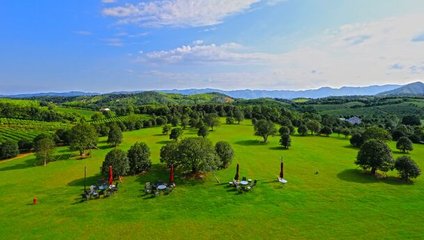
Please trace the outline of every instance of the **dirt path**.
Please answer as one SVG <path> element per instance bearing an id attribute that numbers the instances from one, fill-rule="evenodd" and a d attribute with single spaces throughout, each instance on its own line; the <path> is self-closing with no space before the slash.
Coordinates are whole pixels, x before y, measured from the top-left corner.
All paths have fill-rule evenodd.
<path id="1" fill-rule="evenodd" d="M 19 159 L 23 158 L 32 154 L 32 152 L 28 153 L 18 154 L 19 155 L 13 158 L 4 160 L 0 160 L 0 164 L 3 163 Z"/>

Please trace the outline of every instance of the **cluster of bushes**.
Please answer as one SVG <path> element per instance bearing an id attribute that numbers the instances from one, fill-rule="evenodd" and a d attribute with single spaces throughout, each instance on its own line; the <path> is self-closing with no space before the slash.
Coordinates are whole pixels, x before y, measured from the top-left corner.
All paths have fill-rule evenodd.
<path id="1" fill-rule="evenodd" d="M 115 177 L 120 176 L 135 175 L 141 173 L 150 169 L 152 164 L 150 158 L 150 149 L 145 143 L 137 142 L 126 152 L 120 149 L 114 149 L 108 152 L 102 165 L 101 170 L 102 175 L 107 176 L 109 171 L 109 166 L 112 166 L 114 175 Z"/>
<path id="2" fill-rule="evenodd" d="M 13 141 L 8 140 L 0 144 L 0 160 L 16 157 L 19 153 L 19 148 L 17 143 Z"/>

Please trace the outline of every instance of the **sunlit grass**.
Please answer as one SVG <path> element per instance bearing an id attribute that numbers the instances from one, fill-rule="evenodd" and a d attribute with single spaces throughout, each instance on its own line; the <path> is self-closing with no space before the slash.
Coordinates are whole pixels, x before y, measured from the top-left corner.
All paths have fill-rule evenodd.
<path id="1" fill-rule="evenodd" d="M 424 182 L 421 177 L 412 184 L 406 184 L 396 178 L 396 172 L 389 173 L 386 179 L 378 179 L 364 174 L 353 164 L 357 152 L 344 137 L 292 137 L 292 149 L 283 151 L 278 145 L 279 137 L 272 137 L 267 145 L 261 144 L 253 134 L 253 129 L 248 120 L 239 125 L 222 125 L 208 135 L 212 141 L 225 140 L 232 143 L 236 156 L 230 168 L 215 172 L 220 184 L 211 173 L 204 181 L 184 181 L 177 172 L 177 188 L 170 195 L 151 198 L 142 193 L 145 181 L 168 180 L 168 171 L 159 161 L 159 148 L 168 141 L 168 136 L 161 135 L 161 128 L 152 128 L 124 133 L 124 142 L 119 148 L 126 150 L 136 141 L 146 142 L 151 149 L 154 164 L 151 172 L 143 176 L 126 177 L 119 192 L 110 198 L 80 203 L 80 196 L 83 186 L 83 168 L 87 165 L 89 181 L 94 182 L 98 179 L 99 168 L 109 149 L 102 138 L 98 150 L 93 150 L 91 158 L 80 160 L 76 157 L 51 163 L 46 167 L 34 167 L 34 156 L 0 163 L 0 236 L 4 239 L 55 239 L 96 238 L 151 239 L 165 238 L 180 239 L 332 239 L 383 238 L 400 239 L 424 237 L 424 230 L 422 213 L 424 209 Z M 251 192 L 240 195 L 225 185 L 234 177 L 236 162 L 240 163 L 241 176 L 259 180 L 257 187 Z M 424 169 L 424 146 L 416 145 L 410 156 Z M 285 162 L 285 176 L 289 183 L 284 186 L 276 182 L 281 156 Z M 186 129 L 184 137 L 195 136 L 195 131 Z M 58 154 L 69 154 L 67 148 L 58 148 Z M 39 205 L 31 205 L 34 195 L 39 199 Z M 390 143 L 393 150 L 395 143 Z"/>

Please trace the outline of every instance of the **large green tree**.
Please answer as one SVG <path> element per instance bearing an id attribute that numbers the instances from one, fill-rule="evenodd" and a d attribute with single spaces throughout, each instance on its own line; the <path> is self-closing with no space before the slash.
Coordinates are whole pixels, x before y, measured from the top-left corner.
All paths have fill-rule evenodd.
<path id="1" fill-rule="evenodd" d="M 309 120 L 306 124 L 307 127 L 311 133 L 311 135 L 319 133 L 319 132 L 321 128 L 321 124 L 316 120 Z"/>
<path id="2" fill-rule="evenodd" d="M 307 126 L 305 125 L 300 125 L 297 130 L 300 135 L 305 136 L 307 134 L 308 130 Z"/>
<path id="3" fill-rule="evenodd" d="M 178 139 L 182 136 L 183 132 L 184 131 L 180 128 L 175 128 L 171 130 L 170 136 L 169 138 L 174 140 L 177 141 L 178 141 Z"/>
<path id="4" fill-rule="evenodd" d="M 204 119 L 205 124 L 209 127 L 210 127 L 213 132 L 214 128 L 214 127 L 221 125 L 220 124 L 219 118 L 217 114 L 211 113 L 212 114 L 207 114 Z"/>
<path id="5" fill-rule="evenodd" d="M 405 152 L 412 151 L 413 149 L 413 144 L 411 140 L 407 137 L 400 137 L 396 144 L 396 148 L 400 150 L 405 153 Z"/>
<path id="6" fill-rule="evenodd" d="M 367 128 L 363 134 L 362 135 L 364 141 L 371 139 L 375 139 L 384 141 L 389 140 L 391 140 L 391 136 L 389 132 L 386 130 L 382 128 L 374 126 Z"/>
<path id="7" fill-rule="evenodd" d="M 375 175 L 377 169 L 386 172 L 392 169 L 394 165 L 394 162 L 391 151 L 387 144 L 381 140 L 372 139 L 365 142 L 361 147 L 360 151 L 358 152 L 357 159 L 355 163 L 360 166 L 366 170 L 371 168 L 371 175 Z"/>
<path id="8" fill-rule="evenodd" d="M 202 125 L 198 130 L 197 135 L 204 138 L 207 137 L 208 133 L 209 135 L 209 130 L 206 126 Z"/>
<path id="9" fill-rule="evenodd" d="M 220 141 L 215 144 L 215 150 L 217 154 L 220 159 L 222 168 L 227 168 L 231 163 L 234 157 L 234 151 L 230 144 L 228 142 L 222 141 Z"/>
<path id="10" fill-rule="evenodd" d="M 81 157 L 82 156 L 84 155 L 85 151 L 96 147 L 97 145 L 97 137 L 98 139 L 97 133 L 94 127 L 91 125 L 87 123 L 80 123 L 76 125 L 71 129 L 70 140 L 70 149 L 73 150 L 78 150 Z"/>
<path id="11" fill-rule="evenodd" d="M 258 120 L 254 126 L 255 135 L 260 136 L 263 138 L 263 142 L 265 143 L 268 141 L 268 137 L 272 135 L 276 134 L 277 131 L 275 125 L 271 121 L 262 119 L 263 120 Z"/>
<path id="12" fill-rule="evenodd" d="M 109 166 L 112 166 L 113 176 L 115 178 L 119 176 L 125 176 L 129 173 L 130 169 L 129 161 L 128 160 L 127 153 L 122 150 L 118 149 L 114 149 L 107 153 L 107 154 L 101 168 L 101 172 L 103 176 L 108 176 L 109 172 Z"/>
<path id="13" fill-rule="evenodd" d="M 281 134 L 280 143 L 284 148 L 289 149 L 289 148 L 291 145 L 291 138 L 289 134 L 283 134 L 282 136 Z"/>
<path id="14" fill-rule="evenodd" d="M 152 164 L 150 158 L 150 150 L 146 143 L 142 143 L 136 142 L 128 151 L 127 155 L 129 163 L 130 168 L 129 172 L 134 175 L 150 169 Z"/>
<path id="15" fill-rule="evenodd" d="M 161 148 L 161 161 L 167 163 L 167 165 L 174 164 L 175 167 L 179 168 L 185 172 L 190 172 L 194 174 L 200 172 L 206 171 L 210 171 L 217 168 L 221 165 L 220 161 L 212 144 L 208 139 L 199 137 L 197 138 L 187 138 L 178 143 L 170 143 Z"/>
<path id="16" fill-rule="evenodd" d="M 110 128 L 108 135 L 108 137 L 107 141 L 110 145 L 115 147 L 119 145 L 122 141 L 123 136 L 121 128 L 120 128 L 115 124 L 113 124 Z"/>
<path id="17" fill-rule="evenodd" d="M 238 109 L 237 108 L 234 112 L 234 117 L 238 124 L 240 124 L 240 122 L 244 120 L 244 114 L 242 110 Z"/>
<path id="18" fill-rule="evenodd" d="M 35 143 L 35 153 L 37 161 L 41 166 L 41 164 L 45 166 L 46 166 L 48 162 L 54 161 L 54 150 L 55 144 L 52 138 L 50 137 L 43 137 L 45 138 L 38 139 Z"/>

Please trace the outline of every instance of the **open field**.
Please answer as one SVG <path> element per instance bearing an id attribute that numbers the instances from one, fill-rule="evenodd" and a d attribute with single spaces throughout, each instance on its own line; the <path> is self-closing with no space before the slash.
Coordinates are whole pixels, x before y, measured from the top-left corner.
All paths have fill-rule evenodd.
<path id="1" fill-rule="evenodd" d="M 124 133 L 124 143 L 119 147 L 126 150 L 136 141 L 146 142 L 151 149 L 154 165 L 151 172 L 143 176 L 126 177 L 118 193 L 110 198 L 79 203 L 83 185 L 83 171 L 85 164 L 88 169 L 88 180 L 94 184 L 99 177 L 99 168 L 107 152 L 111 149 L 106 146 L 104 138 L 100 139 L 99 150 L 93 150 L 91 159 L 77 160 L 67 148 L 57 148 L 61 160 L 51 163 L 46 167 L 35 167 L 33 155 L 22 158 L 0 163 L 0 235 L 4 239 L 118 239 L 329 239 L 424 239 L 423 215 L 424 207 L 424 180 L 421 175 L 413 184 L 406 184 L 395 178 L 396 172 L 390 172 L 388 178 L 380 180 L 362 173 L 353 163 L 358 149 L 351 148 L 347 139 L 340 137 L 292 137 L 292 149 L 283 151 L 278 145 L 279 137 L 272 137 L 267 145 L 259 143 L 259 138 L 253 136 L 253 129 L 248 120 L 239 125 L 222 125 L 208 136 L 214 142 L 221 140 L 229 141 L 235 150 L 235 159 L 228 169 L 215 172 L 221 183 L 217 183 L 212 173 L 203 181 L 189 181 L 176 177 L 177 188 L 170 195 L 151 198 L 142 193 L 145 181 L 168 180 L 168 171 L 159 161 L 159 148 L 168 141 L 168 136 L 161 135 L 161 128 L 150 128 Z M 240 163 L 240 175 L 259 180 L 258 185 L 251 193 L 238 194 L 225 183 L 234 178 L 236 162 Z M 279 160 L 282 155 L 285 160 L 285 175 L 289 183 L 283 186 L 275 181 L 279 171 Z M 414 145 L 415 149 L 410 155 L 424 169 L 424 145 Z M 35 207 L 30 203 L 35 195 L 40 201 Z M 184 137 L 194 136 L 194 131 L 186 130 Z M 394 149 L 394 142 L 389 145 Z M 395 152 L 395 157 L 401 155 Z"/>

